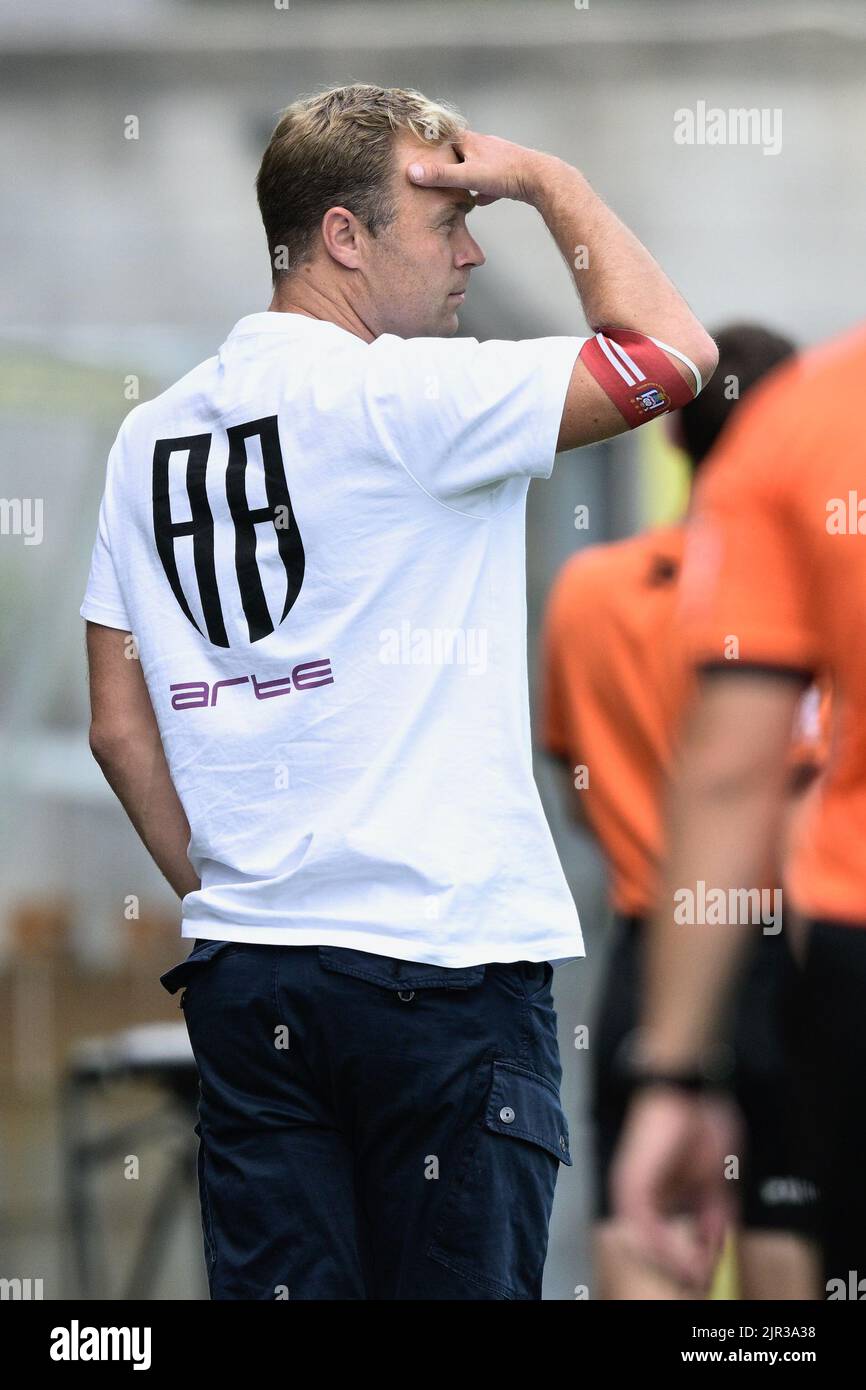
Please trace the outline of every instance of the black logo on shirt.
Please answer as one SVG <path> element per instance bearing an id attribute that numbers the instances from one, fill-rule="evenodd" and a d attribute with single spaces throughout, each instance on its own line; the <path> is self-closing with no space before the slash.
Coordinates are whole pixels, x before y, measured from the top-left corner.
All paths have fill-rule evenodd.
<path id="1" fill-rule="evenodd" d="M 257 526 L 267 522 L 273 526 L 286 580 L 285 592 L 271 596 L 276 606 L 282 601 L 281 624 L 298 598 L 303 582 L 305 566 L 304 548 L 291 503 L 280 444 L 276 415 L 227 428 L 228 456 L 225 478 L 226 496 L 235 534 L 234 554 L 236 579 L 251 644 L 275 631 L 257 558 Z M 169 584 L 186 618 L 204 636 L 181 585 L 175 548 L 178 537 L 192 536 L 194 565 L 200 602 L 209 641 L 220 648 L 232 646 L 227 633 L 217 578 L 214 551 L 214 520 L 205 484 L 213 434 L 202 434 L 156 441 L 153 458 L 153 515 L 156 546 Z M 186 486 L 191 518 L 179 522 L 172 517 L 170 487 L 170 460 L 175 453 L 187 453 Z M 251 438 L 259 439 L 267 505 L 252 509 L 247 502 L 247 442 Z"/>

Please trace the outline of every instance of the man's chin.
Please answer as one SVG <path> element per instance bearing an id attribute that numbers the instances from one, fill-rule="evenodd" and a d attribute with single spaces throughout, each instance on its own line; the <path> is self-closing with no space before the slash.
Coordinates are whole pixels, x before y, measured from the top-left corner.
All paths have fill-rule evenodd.
<path id="1" fill-rule="evenodd" d="M 452 336 L 459 331 L 460 325 L 456 309 L 446 309 L 436 322 L 431 322 L 428 326 L 418 327 L 411 336 L 418 337 L 445 337 Z"/>

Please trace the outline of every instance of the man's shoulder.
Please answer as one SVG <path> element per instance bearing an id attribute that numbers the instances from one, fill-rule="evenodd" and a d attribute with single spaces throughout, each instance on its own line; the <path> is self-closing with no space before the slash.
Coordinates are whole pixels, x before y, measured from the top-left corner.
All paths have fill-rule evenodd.
<path id="1" fill-rule="evenodd" d="M 200 392 L 205 381 L 212 377 L 218 358 L 214 355 L 198 364 L 155 396 L 134 406 L 126 415 L 120 425 L 118 433 L 118 441 L 121 445 L 141 431 L 152 429 L 164 421 L 176 418 L 185 401 L 194 399 Z"/>

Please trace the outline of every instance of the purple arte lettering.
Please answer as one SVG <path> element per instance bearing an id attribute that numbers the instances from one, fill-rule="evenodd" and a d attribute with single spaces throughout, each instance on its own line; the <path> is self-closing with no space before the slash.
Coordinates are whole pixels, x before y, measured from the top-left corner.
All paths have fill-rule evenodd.
<path id="1" fill-rule="evenodd" d="M 250 680 L 248 676 L 234 678 L 221 680 L 213 684 L 210 703 L 216 705 L 218 692 L 223 687 L 232 686 L 246 683 Z"/>
<path id="2" fill-rule="evenodd" d="M 203 682 L 189 682 L 170 685 L 170 690 L 180 692 L 172 696 L 172 707 L 177 710 L 207 706 L 209 697 L 209 686 Z"/>
<path id="3" fill-rule="evenodd" d="M 289 676 L 267 681 L 259 682 L 253 674 L 251 678 L 254 691 L 257 699 L 266 699 L 289 693 L 291 689 L 291 677 Z"/>
<path id="4" fill-rule="evenodd" d="M 267 699 L 290 693 L 293 685 L 299 691 L 334 683 L 330 660 L 326 658 L 295 665 L 290 676 L 261 681 L 253 674 L 219 680 L 212 685 L 202 681 L 184 682 L 170 685 L 172 708 L 178 711 L 211 707 L 215 706 L 221 689 L 228 686 L 250 685 L 257 701 Z"/>
<path id="5" fill-rule="evenodd" d="M 329 659 L 322 659 L 316 661 L 299 664 L 293 669 L 292 678 L 297 689 L 312 688 L 334 682 Z"/>

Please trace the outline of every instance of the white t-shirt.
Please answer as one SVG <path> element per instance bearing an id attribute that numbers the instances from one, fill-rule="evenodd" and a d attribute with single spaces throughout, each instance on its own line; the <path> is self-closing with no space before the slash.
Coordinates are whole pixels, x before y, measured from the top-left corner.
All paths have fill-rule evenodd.
<path id="1" fill-rule="evenodd" d="M 584 337 L 552 337 L 515 342 L 381 336 L 370 344 L 330 322 L 266 310 L 240 319 L 218 352 L 158 397 L 128 414 L 111 451 L 83 615 L 93 622 L 133 632 L 174 784 L 192 829 L 188 854 L 202 888 L 183 897 L 183 936 L 346 947 L 452 967 L 492 961 L 572 959 L 584 953 L 576 910 L 547 825 L 532 773 L 526 649 L 525 502 L 531 477 L 550 477 L 568 381 Z"/>

